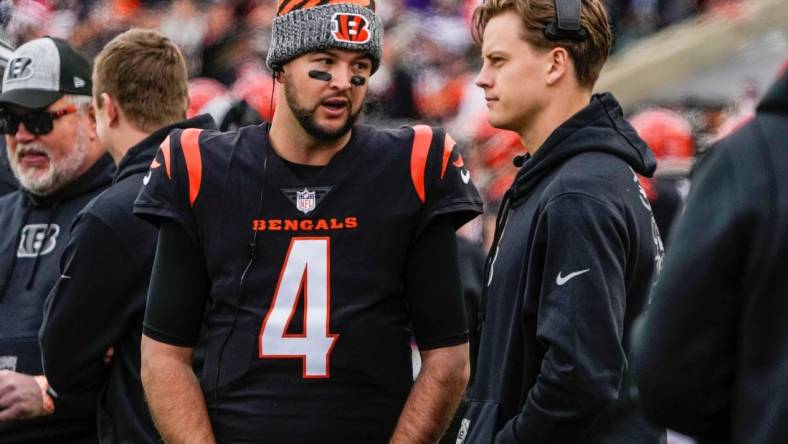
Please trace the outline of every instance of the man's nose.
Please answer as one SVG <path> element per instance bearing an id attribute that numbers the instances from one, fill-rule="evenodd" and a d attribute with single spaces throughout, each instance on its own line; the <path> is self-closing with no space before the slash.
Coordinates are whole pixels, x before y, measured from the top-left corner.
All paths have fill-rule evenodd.
<path id="1" fill-rule="evenodd" d="M 332 78 L 330 82 L 332 87 L 341 90 L 345 90 L 349 89 L 352 85 L 351 80 L 353 73 L 349 66 L 343 66 L 339 64 L 330 71 Z"/>
<path id="2" fill-rule="evenodd" d="M 20 122 L 18 126 L 16 134 L 14 136 L 15 140 L 22 143 L 29 142 L 35 139 L 37 136 L 28 130 L 23 122 Z"/>

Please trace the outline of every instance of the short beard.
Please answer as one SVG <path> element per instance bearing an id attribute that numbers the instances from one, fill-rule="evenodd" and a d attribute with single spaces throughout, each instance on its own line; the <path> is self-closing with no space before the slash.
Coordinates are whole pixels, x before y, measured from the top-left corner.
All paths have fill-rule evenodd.
<path id="1" fill-rule="evenodd" d="M 316 110 L 319 104 L 310 110 L 300 107 L 297 103 L 295 98 L 291 93 L 291 85 L 289 81 L 284 90 L 288 105 L 294 115 L 302 128 L 311 136 L 318 140 L 325 142 L 332 142 L 338 140 L 349 132 L 355 124 L 363 107 L 356 113 L 351 112 L 343 126 L 338 129 L 333 131 L 329 131 L 317 125 L 313 117 Z"/>
<path id="2" fill-rule="evenodd" d="M 16 156 L 9 155 L 9 164 L 14 175 L 24 189 L 37 196 L 47 196 L 59 190 L 76 179 L 85 162 L 88 151 L 88 139 L 84 130 L 81 126 L 77 131 L 76 145 L 73 151 L 58 162 L 54 162 L 48 149 L 40 142 L 34 142 L 30 144 L 16 144 Z M 18 159 L 21 154 L 30 149 L 45 153 L 48 158 L 49 166 L 46 172 L 35 177 L 31 174 L 23 173 L 18 164 Z"/>

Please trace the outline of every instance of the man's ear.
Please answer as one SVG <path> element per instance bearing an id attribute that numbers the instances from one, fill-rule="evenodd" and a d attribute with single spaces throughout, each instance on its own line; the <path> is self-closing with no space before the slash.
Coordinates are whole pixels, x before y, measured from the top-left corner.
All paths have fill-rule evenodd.
<path id="1" fill-rule="evenodd" d="M 277 67 L 273 72 L 273 76 L 274 80 L 281 84 L 282 83 L 284 83 L 284 79 L 283 77 L 284 73 L 284 69 L 281 67 Z"/>
<path id="2" fill-rule="evenodd" d="M 547 52 L 546 82 L 548 86 L 553 86 L 571 71 L 570 66 L 571 61 L 568 51 L 562 47 L 556 47 Z"/>
<path id="3" fill-rule="evenodd" d="M 110 127 L 116 126 L 119 122 L 119 117 L 120 111 L 116 101 L 115 101 L 113 97 L 106 93 L 102 93 L 101 96 L 103 106 L 106 110 L 108 121 Z"/>

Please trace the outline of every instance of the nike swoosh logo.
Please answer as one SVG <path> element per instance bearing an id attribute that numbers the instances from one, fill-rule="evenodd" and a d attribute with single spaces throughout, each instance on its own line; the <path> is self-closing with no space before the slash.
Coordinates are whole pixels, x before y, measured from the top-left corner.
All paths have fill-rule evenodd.
<path id="1" fill-rule="evenodd" d="M 149 183 L 151 176 L 152 171 L 148 171 L 148 172 L 145 177 L 144 175 L 143 181 L 143 185 L 147 185 Z"/>
<path id="2" fill-rule="evenodd" d="M 556 283 L 558 286 L 562 286 L 568 282 L 570 280 L 575 277 L 583 274 L 591 270 L 589 269 L 585 269 L 583 270 L 582 270 L 570 273 L 568 275 L 564 276 L 561 275 L 561 272 L 559 272 L 556 278 Z"/>
<path id="3" fill-rule="evenodd" d="M 461 170 L 460 172 L 461 178 L 464 183 L 464 184 L 468 184 L 470 180 L 470 172 L 466 170 Z"/>

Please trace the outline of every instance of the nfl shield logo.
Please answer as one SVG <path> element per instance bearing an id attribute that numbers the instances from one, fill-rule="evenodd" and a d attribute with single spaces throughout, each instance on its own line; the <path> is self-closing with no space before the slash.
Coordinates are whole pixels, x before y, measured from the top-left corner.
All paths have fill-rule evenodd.
<path id="1" fill-rule="evenodd" d="M 302 191 L 297 191 L 297 195 L 296 204 L 297 209 L 305 214 L 307 214 L 315 209 L 316 203 L 316 191 L 310 191 L 306 188 Z"/>

